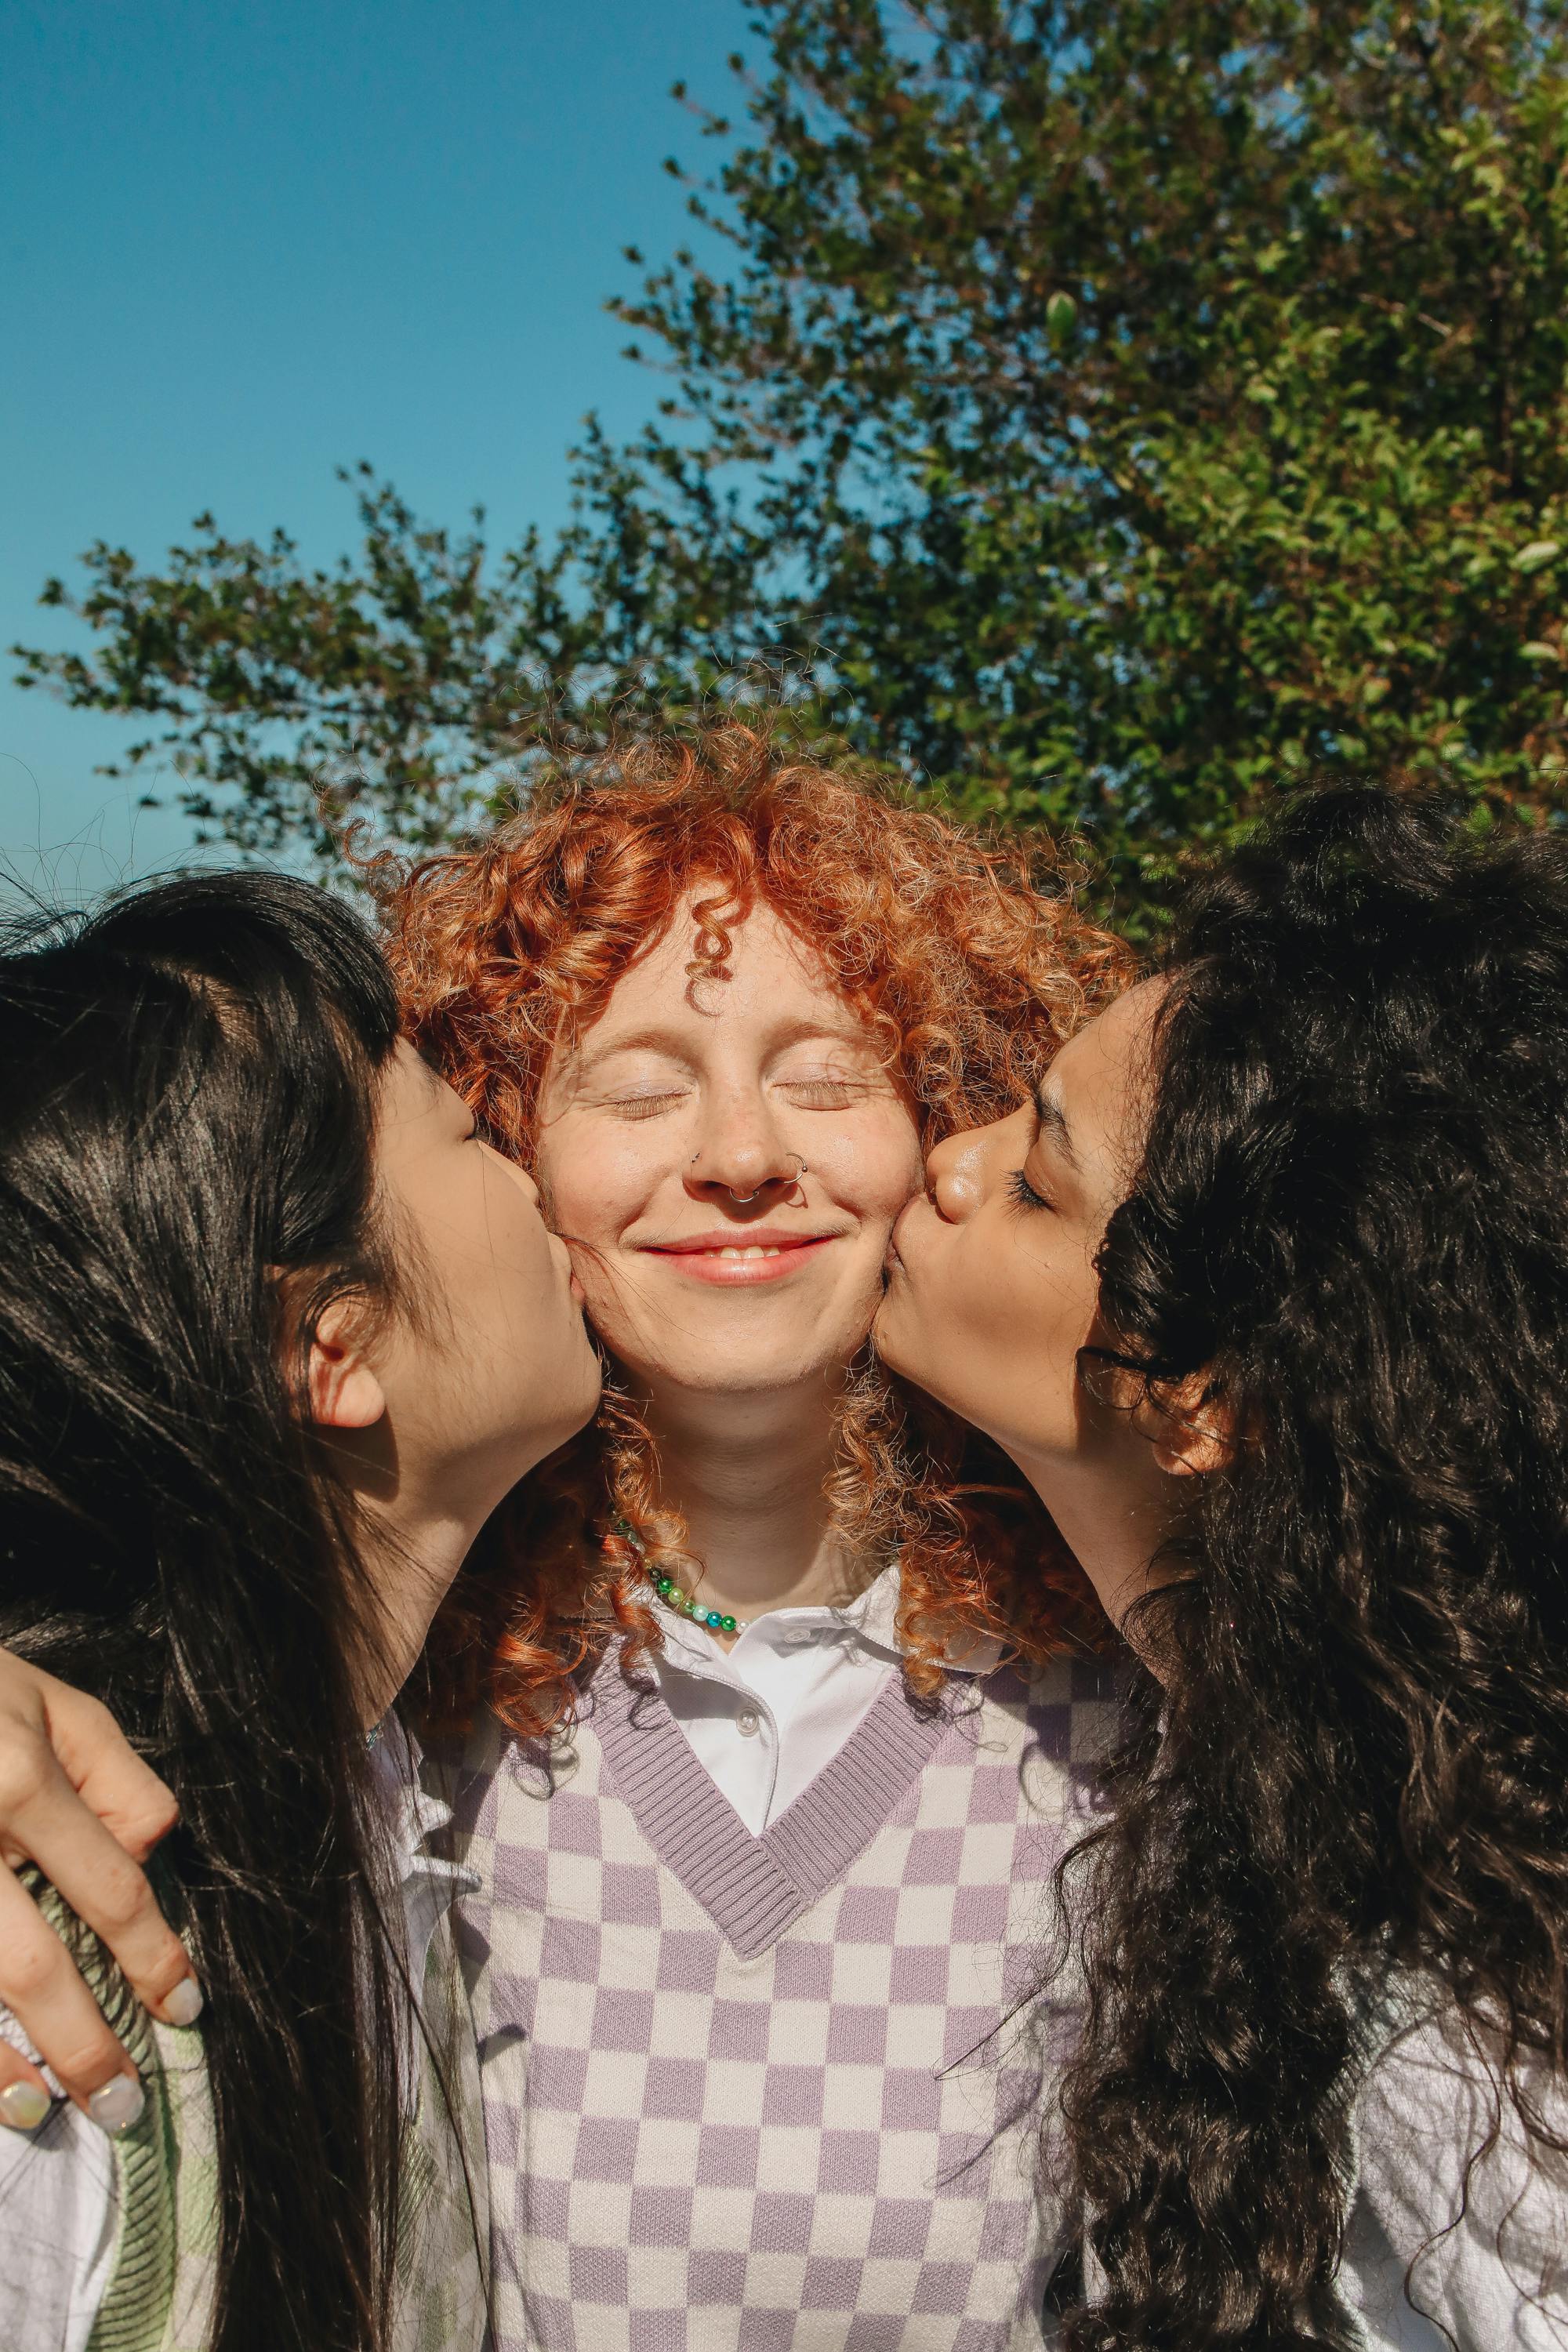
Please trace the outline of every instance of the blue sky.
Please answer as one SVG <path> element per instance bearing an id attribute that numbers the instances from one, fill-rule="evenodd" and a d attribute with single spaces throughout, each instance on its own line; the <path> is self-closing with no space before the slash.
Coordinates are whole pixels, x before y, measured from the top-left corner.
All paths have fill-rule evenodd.
<path id="1" fill-rule="evenodd" d="M 658 379 L 617 357 L 626 333 L 602 308 L 606 295 L 636 286 L 622 244 L 662 259 L 684 233 L 683 194 L 659 167 L 670 152 L 700 167 L 713 151 L 667 90 L 677 77 L 719 105 L 732 106 L 726 53 L 757 51 L 739 0 L 0 0 L 0 644 L 70 642 L 71 625 L 35 604 L 40 583 L 102 537 L 153 562 L 205 507 L 235 536 L 287 526 L 314 560 L 353 544 L 353 509 L 333 466 L 368 457 L 426 518 L 456 524 L 482 502 L 498 540 L 564 513 L 566 449 L 592 407 L 616 435 L 633 430 L 660 396 Z M 12 869 L 73 895 L 175 859 L 191 837 L 184 819 L 133 810 L 142 784 L 91 772 L 139 730 L 18 690 L 0 663 L 0 855 Z"/>

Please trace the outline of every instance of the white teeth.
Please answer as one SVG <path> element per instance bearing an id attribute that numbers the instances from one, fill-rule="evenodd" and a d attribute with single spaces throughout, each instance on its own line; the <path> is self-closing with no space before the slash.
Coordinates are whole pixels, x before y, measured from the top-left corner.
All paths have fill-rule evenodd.
<path id="1" fill-rule="evenodd" d="M 717 1254 L 721 1260 L 744 1260 L 748 1261 L 779 1256 L 782 1253 L 781 1246 L 752 1244 L 744 1247 L 730 1246 L 721 1247 Z"/>
<path id="2" fill-rule="evenodd" d="M 724 1246 L 719 1253 L 720 1258 L 724 1259 L 737 1260 L 743 1255 L 740 1249 L 731 1246 Z"/>
<path id="3" fill-rule="evenodd" d="M 741 1254 L 746 1260 L 760 1260 L 766 1253 L 762 1245 L 752 1244 L 746 1247 Z"/>

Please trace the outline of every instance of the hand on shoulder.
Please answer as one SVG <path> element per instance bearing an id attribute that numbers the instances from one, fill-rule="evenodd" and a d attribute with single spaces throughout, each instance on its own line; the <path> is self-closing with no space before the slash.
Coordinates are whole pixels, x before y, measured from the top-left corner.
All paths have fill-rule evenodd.
<path id="1" fill-rule="evenodd" d="M 129 2120 L 141 2101 L 134 2071 L 65 1946 L 16 1874 L 29 1863 L 37 1867 L 114 1957 L 137 1997 L 152 2013 L 170 2023 L 189 2024 L 199 2011 L 200 1994 L 185 1948 L 163 1919 L 142 1864 L 174 1823 L 179 1811 L 172 1792 L 132 1748 L 106 1707 L 0 1648 L 0 1999 L 79 2107 L 111 2129 Z M 9 2043 L 0 2040 L 0 2120 L 21 2130 L 35 2127 L 47 2111 L 49 2094 L 38 2069 Z"/>

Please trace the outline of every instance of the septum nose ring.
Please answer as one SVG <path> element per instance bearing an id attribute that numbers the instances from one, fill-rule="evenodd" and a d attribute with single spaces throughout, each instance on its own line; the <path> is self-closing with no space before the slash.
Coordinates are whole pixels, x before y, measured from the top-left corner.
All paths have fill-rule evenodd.
<path id="1" fill-rule="evenodd" d="M 731 1192 L 731 1199 L 739 1205 L 749 1204 L 758 1197 L 762 1187 L 758 1185 L 752 1192 L 742 1193 L 731 1185 L 724 1187 Z M 790 1182 L 796 1184 L 808 1171 L 807 1164 L 798 1153 L 791 1153 L 791 1157 L 796 1159 L 799 1164 Z M 701 1155 L 700 1150 L 693 1156 L 691 1166 L 695 1167 Z"/>

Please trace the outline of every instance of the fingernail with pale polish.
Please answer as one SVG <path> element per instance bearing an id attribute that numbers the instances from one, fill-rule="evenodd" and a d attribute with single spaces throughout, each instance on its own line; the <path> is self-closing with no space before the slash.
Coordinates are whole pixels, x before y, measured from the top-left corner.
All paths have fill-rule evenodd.
<path id="1" fill-rule="evenodd" d="M 12 2128 L 23 2132 L 34 2131 L 50 2112 L 52 2103 L 47 2094 L 31 2082 L 18 2081 L 8 2084 L 0 2094 L 0 2120 Z"/>
<path id="2" fill-rule="evenodd" d="M 195 1977 L 187 1977 L 175 1985 L 163 2000 L 163 2011 L 167 2021 L 175 2027 L 190 2027 L 203 2012 L 204 1994 Z"/>
<path id="3" fill-rule="evenodd" d="M 87 2103 L 89 2115 L 107 2134 L 117 2135 L 132 2127 L 142 2115 L 145 2103 L 143 2089 L 138 2077 L 121 2074 L 90 2095 Z"/>

